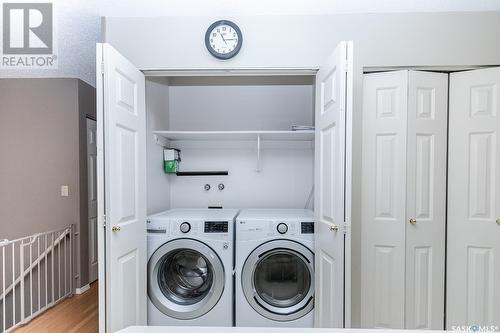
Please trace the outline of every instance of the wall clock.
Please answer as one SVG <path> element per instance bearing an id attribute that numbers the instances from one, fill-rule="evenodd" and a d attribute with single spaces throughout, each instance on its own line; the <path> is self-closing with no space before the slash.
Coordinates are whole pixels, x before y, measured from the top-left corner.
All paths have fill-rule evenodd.
<path id="1" fill-rule="evenodd" d="M 205 44 L 209 52 L 216 58 L 226 60 L 232 58 L 240 51 L 243 40 L 241 31 L 235 23 L 227 20 L 220 20 L 213 23 L 207 30 L 205 37 Z"/>

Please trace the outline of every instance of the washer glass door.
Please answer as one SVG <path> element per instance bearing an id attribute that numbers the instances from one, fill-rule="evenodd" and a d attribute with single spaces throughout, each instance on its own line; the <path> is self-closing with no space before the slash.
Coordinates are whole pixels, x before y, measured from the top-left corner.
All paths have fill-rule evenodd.
<path id="1" fill-rule="evenodd" d="M 170 252 L 163 257 L 158 270 L 158 282 L 160 289 L 165 296 L 174 302 L 183 305 L 190 305 L 198 302 L 206 296 L 213 284 L 213 268 L 211 264 L 205 256 L 199 252 L 189 249 L 179 249 Z"/>
<path id="2" fill-rule="evenodd" d="M 288 321 L 298 319 L 311 311 L 314 305 L 313 299 L 314 293 L 314 260 L 312 252 L 302 244 L 289 240 L 276 240 L 262 244 L 251 253 L 245 262 L 242 273 L 242 285 L 245 296 L 250 305 L 264 317 L 279 321 Z"/>
<path id="3" fill-rule="evenodd" d="M 153 304 L 163 313 L 177 319 L 193 319 L 203 315 L 212 309 L 220 299 L 224 288 L 224 267 L 219 257 L 207 244 L 191 239 L 176 239 L 162 245 L 151 257 L 148 264 L 148 295 Z"/>

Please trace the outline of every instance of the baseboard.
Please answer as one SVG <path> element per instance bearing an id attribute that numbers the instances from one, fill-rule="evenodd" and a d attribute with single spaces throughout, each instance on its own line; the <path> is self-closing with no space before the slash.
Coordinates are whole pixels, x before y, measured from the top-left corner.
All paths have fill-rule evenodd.
<path id="1" fill-rule="evenodd" d="M 75 294 L 77 294 L 77 295 L 85 293 L 86 291 L 90 289 L 90 285 L 88 284 L 84 285 L 84 286 L 80 288 L 76 288 L 75 290 Z"/>

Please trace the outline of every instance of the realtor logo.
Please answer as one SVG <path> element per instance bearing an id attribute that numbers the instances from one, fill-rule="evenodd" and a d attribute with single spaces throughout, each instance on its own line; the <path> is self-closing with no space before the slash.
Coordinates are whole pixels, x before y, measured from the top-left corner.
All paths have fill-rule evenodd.
<path id="1" fill-rule="evenodd" d="M 1 65 L 4 68 L 55 68 L 57 58 L 54 54 L 54 36 L 53 3 L 3 3 L 2 24 L 3 34 L 2 32 L 3 42 L 2 49 L 3 53 Z"/>

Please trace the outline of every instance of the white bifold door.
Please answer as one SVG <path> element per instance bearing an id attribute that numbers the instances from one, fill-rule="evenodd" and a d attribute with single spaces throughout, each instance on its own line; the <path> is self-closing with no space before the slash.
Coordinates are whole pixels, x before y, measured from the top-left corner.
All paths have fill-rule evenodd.
<path id="1" fill-rule="evenodd" d="M 365 74 L 363 80 L 362 217 L 362 265 L 361 270 L 362 328 L 444 329 L 444 299 L 446 185 L 447 113 L 448 74 L 405 70 L 390 72 Z"/>
<path id="2" fill-rule="evenodd" d="M 146 173 L 145 79 L 143 74 L 108 44 L 98 44 L 97 50 L 98 120 L 98 187 L 99 245 L 99 256 L 101 263 L 99 269 L 100 281 L 99 286 L 100 302 L 99 306 L 100 320 L 100 331 L 113 332 L 131 325 L 146 325 L 147 294 L 146 277 Z"/>
<path id="3" fill-rule="evenodd" d="M 499 330 L 500 324 L 500 99 L 500 68 L 491 68 L 450 74 L 449 169 L 447 268 L 447 330 L 457 326 L 494 326 Z"/>
<path id="4" fill-rule="evenodd" d="M 349 327 L 350 290 L 346 288 L 350 280 L 350 192 L 351 128 L 352 100 L 352 42 L 341 42 L 319 70 L 316 77 L 315 116 L 315 218 L 315 327 Z"/>

